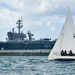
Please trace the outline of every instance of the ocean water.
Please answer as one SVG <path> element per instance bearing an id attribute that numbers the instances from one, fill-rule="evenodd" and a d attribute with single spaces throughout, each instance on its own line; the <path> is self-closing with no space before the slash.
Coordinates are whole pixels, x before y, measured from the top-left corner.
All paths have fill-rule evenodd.
<path id="1" fill-rule="evenodd" d="M 0 56 L 0 75 L 75 75 L 75 61 L 48 61 L 47 56 Z"/>

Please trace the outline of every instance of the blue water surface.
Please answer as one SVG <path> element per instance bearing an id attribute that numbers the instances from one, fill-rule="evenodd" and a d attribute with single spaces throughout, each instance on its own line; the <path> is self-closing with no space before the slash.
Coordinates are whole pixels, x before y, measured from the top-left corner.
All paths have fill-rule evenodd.
<path id="1" fill-rule="evenodd" d="M 0 56 L 0 75 L 75 75 L 75 61 L 48 61 L 48 60 L 47 56 Z"/>

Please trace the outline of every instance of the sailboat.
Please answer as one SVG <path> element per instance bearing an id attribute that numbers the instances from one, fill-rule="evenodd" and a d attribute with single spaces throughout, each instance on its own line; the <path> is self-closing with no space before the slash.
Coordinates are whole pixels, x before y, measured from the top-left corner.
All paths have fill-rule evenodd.
<path id="1" fill-rule="evenodd" d="M 67 18 L 66 16 L 65 22 L 62 28 L 57 40 L 55 44 L 48 57 L 48 60 L 75 60 L 75 31 L 74 24 L 71 14 L 70 9 L 68 6 Z M 66 55 L 61 55 L 61 54 L 62 50 L 64 54 L 65 52 L 66 50 Z M 72 51 L 73 55 L 69 55 L 69 52 Z"/>

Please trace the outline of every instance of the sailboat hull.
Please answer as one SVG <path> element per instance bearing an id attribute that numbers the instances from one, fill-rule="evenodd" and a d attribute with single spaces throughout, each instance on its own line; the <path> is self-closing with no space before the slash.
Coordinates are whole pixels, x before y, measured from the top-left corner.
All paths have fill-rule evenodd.
<path id="1" fill-rule="evenodd" d="M 54 57 L 49 57 L 48 60 L 55 60 L 64 61 L 68 61 L 75 60 L 75 56 L 58 56 Z"/>

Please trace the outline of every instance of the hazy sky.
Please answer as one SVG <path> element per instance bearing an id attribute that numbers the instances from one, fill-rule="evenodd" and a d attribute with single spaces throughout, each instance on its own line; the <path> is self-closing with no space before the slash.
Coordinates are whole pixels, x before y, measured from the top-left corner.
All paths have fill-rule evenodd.
<path id="1" fill-rule="evenodd" d="M 7 37 L 7 32 L 12 30 L 12 28 L 15 28 L 15 31 L 17 31 L 16 25 L 17 27 L 16 22 L 19 18 L 20 20 L 21 15 L 23 18 L 23 28 L 21 30 L 25 33 L 27 33 L 28 29 L 29 30 L 34 34 L 34 38 L 38 39 L 43 38 L 49 38 L 51 37 L 53 39 L 57 38 L 60 32 L 61 28 L 64 23 L 65 18 L 67 13 L 68 6 L 70 6 L 71 12 L 74 20 L 75 22 L 75 0 L 0 0 L 0 41 L 3 40 L 5 40 Z"/>

